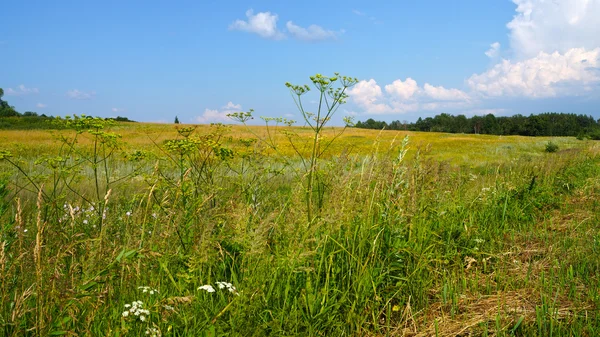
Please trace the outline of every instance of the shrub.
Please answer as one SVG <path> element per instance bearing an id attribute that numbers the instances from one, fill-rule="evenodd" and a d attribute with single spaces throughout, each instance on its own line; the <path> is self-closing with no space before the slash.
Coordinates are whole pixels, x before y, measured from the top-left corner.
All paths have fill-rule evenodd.
<path id="1" fill-rule="evenodd" d="M 546 144 L 545 151 L 549 153 L 553 153 L 559 150 L 559 146 L 551 141 L 550 141 Z"/>

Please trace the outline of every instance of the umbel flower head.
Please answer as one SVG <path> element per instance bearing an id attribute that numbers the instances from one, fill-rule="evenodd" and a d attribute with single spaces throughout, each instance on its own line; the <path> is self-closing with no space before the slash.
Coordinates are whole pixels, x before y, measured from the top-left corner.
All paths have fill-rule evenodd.
<path id="1" fill-rule="evenodd" d="M 126 304 L 124 305 L 125 309 L 122 313 L 122 317 L 126 318 L 130 316 L 134 316 L 138 319 L 143 322 L 146 321 L 146 320 L 150 313 L 149 310 L 144 309 L 143 306 L 143 302 L 141 301 L 134 301 L 130 304 Z"/>

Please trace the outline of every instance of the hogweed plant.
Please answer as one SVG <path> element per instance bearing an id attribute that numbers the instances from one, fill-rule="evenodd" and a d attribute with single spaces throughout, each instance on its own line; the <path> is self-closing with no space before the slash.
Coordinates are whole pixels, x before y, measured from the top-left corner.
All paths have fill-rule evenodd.
<path id="1" fill-rule="evenodd" d="M 310 85 L 296 85 L 288 82 L 284 85 L 289 89 L 295 104 L 301 114 L 305 124 L 312 132 L 308 153 L 302 151 L 296 143 L 297 135 L 289 131 L 283 132 L 302 163 L 303 170 L 305 207 L 308 224 L 312 223 L 319 215 L 323 204 L 325 185 L 320 179 L 319 162 L 325 152 L 334 141 L 344 132 L 347 127 L 352 125 L 352 118 L 344 117 L 344 128 L 338 132 L 334 132 L 333 137 L 323 142 L 323 133 L 326 126 L 340 106 L 345 103 L 348 96 L 348 89 L 358 83 L 358 79 L 334 73 L 334 76 L 329 77 L 318 74 L 310 77 L 313 86 L 319 94 L 316 113 L 305 108 L 302 97 L 312 89 Z M 228 115 L 232 119 L 247 125 L 247 121 L 253 118 L 253 109 L 246 112 L 239 112 Z M 294 125 L 294 121 L 280 118 L 263 118 L 268 127 L 268 122 L 273 121 L 289 126 Z M 273 149 L 277 148 L 269 131 L 267 137 L 261 140 Z"/>

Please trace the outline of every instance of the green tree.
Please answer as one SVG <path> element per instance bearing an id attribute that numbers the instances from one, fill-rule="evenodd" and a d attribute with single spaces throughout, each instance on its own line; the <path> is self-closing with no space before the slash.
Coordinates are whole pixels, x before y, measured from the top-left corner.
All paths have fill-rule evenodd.
<path id="1" fill-rule="evenodd" d="M 180 122 L 177 116 L 176 115 L 174 122 L 174 124 L 180 124 Z"/>
<path id="2" fill-rule="evenodd" d="M 7 101 L 2 100 L 3 94 L 4 96 L 4 92 L 2 88 L 0 88 L 0 117 L 12 117 L 19 116 L 18 112 L 13 108 L 15 107 L 10 106 Z"/>

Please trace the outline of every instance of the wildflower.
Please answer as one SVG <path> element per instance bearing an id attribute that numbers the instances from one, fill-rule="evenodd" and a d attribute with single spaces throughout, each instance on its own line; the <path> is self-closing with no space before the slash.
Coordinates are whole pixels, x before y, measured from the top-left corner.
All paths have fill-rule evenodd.
<path id="1" fill-rule="evenodd" d="M 23 231 L 25 234 L 28 230 L 29 229 L 24 229 Z"/>
<path id="2" fill-rule="evenodd" d="M 204 285 L 199 287 L 198 286 L 198 290 L 204 290 L 210 293 L 216 292 L 215 291 L 215 289 L 210 285 Z"/>
<path id="3" fill-rule="evenodd" d="M 173 307 L 169 305 L 163 305 L 163 308 L 169 311 L 174 311 L 174 307 Z"/>
<path id="4" fill-rule="evenodd" d="M 143 293 L 149 293 L 151 295 L 155 295 L 153 294 L 158 293 L 160 292 L 156 289 L 151 288 L 147 286 L 141 286 L 137 288 L 140 289 L 141 289 Z"/>
<path id="5" fill-rule="evenodd" d="M 153 212 L 152 217 L 156 219 L 157 218 L 157 214 L 155 212 L 154 214 Z"/>
<path id="6" fill-rule="evenodd" d="M 227 288 L 228 291 L 232 293 L 237 294 L 237 292 L 236 288 L 231 284 L 232 283 L 219 281 L 220 282 L 216 282 L 219 289 L 222 289 Z"/>
<path id="7" fill-rule="evenodd" d="M 122 312 L 122 316 L 124 317 L 128 317 L 129 315 L 133 315 L 137 317 L 142 321 L 145 321 L 150 314 L 150 311 L 146 309 L 143 309 L 143 302 L 139 301 L 134 301 L 130 304 L 125 304 L 124 306 L 126 310 Z"/>
<path id="8" fill-rule="evenodd" d="M 86 219 L 84 219 L 83 222 L 83 224 L 88 224 L 88 220 Z"/>
<path id="9" fill-rule="evenodd" d="M 126 212 L 126 216 L 129 216 L 127 217 L 131 216 L 132 212 L 131 211 L 127 211 L 129 212 Z"/>

